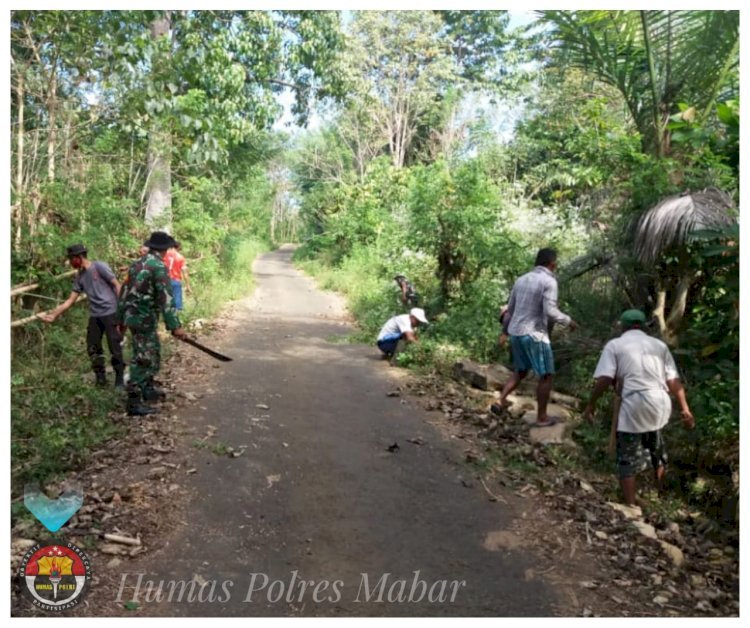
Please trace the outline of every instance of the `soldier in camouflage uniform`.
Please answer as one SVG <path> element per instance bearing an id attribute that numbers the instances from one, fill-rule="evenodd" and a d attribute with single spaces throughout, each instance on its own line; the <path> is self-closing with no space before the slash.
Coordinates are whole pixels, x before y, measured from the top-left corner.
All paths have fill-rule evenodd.
<path id="1" fill-rule="evenodd" d="M 142 399 L 146 401 L 158 400 L 162 393 L 154 387 L 153 379 L 160 367 L 160 347 L 157 332 L 157 327 L 160 311 L 167 327 L 176 338 L 186 335 L 181 326 L 174 304 L 168 271 L 162 260 L 164 253 L 175 244 L 170 234 L 155 231 L 144 245 L 148 247 L 148 252 L 130 266 L 127 279 L 121 290 L 118 307 L 118 318 L 121 325 L 131 331 L 132 345 L 132 358 L 130 363 L 127 408 L 128 414 L 141 416 L 155 413 L 154 409 L 141 403 Z"/>

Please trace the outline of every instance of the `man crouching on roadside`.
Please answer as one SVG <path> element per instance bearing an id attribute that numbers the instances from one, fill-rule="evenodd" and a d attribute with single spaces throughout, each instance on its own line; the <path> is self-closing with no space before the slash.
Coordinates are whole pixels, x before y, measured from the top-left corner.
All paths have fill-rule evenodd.
<path id="1" fill-rule="evenodd" d="M 379 333 L 377 340 L 377 345 L 383 354 L 383 358 L 389 358 L 391 365 L 395 365 L 397 356 L 402 349 L 405 343 L 417 342 L 415 331 L 420 325 L 427 325 L 428 321 L 423 308 L 412 308 L 409 313 L 392 317 L 384 325 Z"/>
<path id="2" fill-rule="evenodd" d="M 646 467 L 645 450 L 649 452 L 658 487 L 662 486 L 667 459 L 662 432 L 669 419 L 672 407 L 669 393 L 675 396 L 680 406 L 683 424 L 688 430 L 694 427 L 694 418 L 688 405 L 684 388 L 679 377 L 674 359 L 665 343 L 644 333 L 641 329 L 647 319 L 641 310 L 626 310 L 620 319 L 624 331 L 621 336 L 610 341 L 605 345 L 594 374 L 595 383 L 583 416 L 591 421 L 596 402 L 601 394 L 615 383 L 621 399 L 617 420 L 616 445 L 618 473 L 626 505 L 636 505 L 636 488 L 635 475 Z"/>

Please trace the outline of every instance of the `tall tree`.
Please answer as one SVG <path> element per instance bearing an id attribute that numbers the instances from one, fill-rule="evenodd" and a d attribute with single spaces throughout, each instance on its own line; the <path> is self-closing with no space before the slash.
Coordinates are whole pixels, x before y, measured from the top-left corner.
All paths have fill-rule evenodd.
<path id="1" fill-rule="evenodd" d="M 421 11 L 397 11 L 385 12 L 366 11 L 357 13 L 352 24 L 350 53 L 355 91 L 362 95 L 362 101 L 370 113 L 387 145 L 394 167 L 403 168 L 419 124 L 433 108 L 449 87 L 459 82 L 459 72 L 446 41 L 439 36 L 444 23 L 436 13 Z"/>
<path id="2" fill-rule="evenodd" d="M 198 11 L 190 12 L 159 13 L 153 16 L 148 38 L 118 40 L 115 46 L 123 75 L 116 87 L 131 114 L 125 125 L 139 133 L 149 133 L 149 182 L 147 186 L 146 221 L 156 226 L 169 226 L 170 160 L 178 154 L 182 163 L 219 163 L 226 161 L 230 148 L 251 139 L 260 131 L 269 128 L 282 111 L 274 98 L 281 90 L 291 88 L 295 96 L 294 112 L 299 122 L 304 124 L 311 104 L 316 99 L 340 96 L 342 90 L 337 62 L 341 44 L 337 12 Z"/>
<path id="3" fill-rule="evenodd" d="M 92 72 L 101 65 L 98 56 L 91 53 L 106 28 L 107 19 L 98 11 L 12 11 L 11 16 L 11 58 L 13 98 L 10 117 L 15 127 L 14 158 L 12 162 L 12 185 L 15 226 L 14 244 L 19 244 L 23 228 L 33 232 L 37 225 L 46 223 L 48 215 L 40 211 L 43 185 L 53 183 L 60 174 L 60 157 L 63 156 L 62 168 L 68 166 L 64 158 L 70 154 L 75 116 L 82 109 L 86 98 L 86 83 Z M 29 133 L 32 141 L 26 143 Z"/>
<path id="4" fill-rule="evenodd" d="M 159 229 L 168 229 L 171 225 L 171 184 L 171 144 L 172 140 L 167 121 L 160 116 L 154 116 L 151 121 L 149 136 L 146 194 L 145 221 L 150 228 Z M 171 11 L 166 11 L 154 19 L 150 26 L 150 32 L 154 45 L 150 63 L 152 71 L 152 80 L 169 68 L 171 57 Z"/>
<path id="5" fill-rule="evenodd" d="M 616 87 L 621 93 L 641 135 L 644 152 L 658 156 L 668 155 L 670 148 L 669 118 L 677 111 L 678 102 L 694 107 L 697 121 L 703 120 L 712 112 L 718 93 L 739 64 L 739 11 L 541 11 L 541 17 L 551 26 L 547 36 L 554 47 L 554 60 L 560 63 L 584 68 L 594 73 L 599 79 Z"/>

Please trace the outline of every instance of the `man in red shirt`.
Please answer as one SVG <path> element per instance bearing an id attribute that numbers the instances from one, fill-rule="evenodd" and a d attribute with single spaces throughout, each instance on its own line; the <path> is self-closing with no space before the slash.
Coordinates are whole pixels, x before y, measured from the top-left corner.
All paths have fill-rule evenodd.
<path id="1" fill-rule="evenodd" d="M 190 292 L 188 281 L 188 276 L 185 257 L 180 252 L 181 246 L 179 242 L 175 241 L 174 247 L 169 249 L 165 255 L 163 261 L 168 271 L 170 277 L 175 306 L 178 311 L 183 310 L 183 293 L 182 288 L 184 283 L 186 292 Z"/>

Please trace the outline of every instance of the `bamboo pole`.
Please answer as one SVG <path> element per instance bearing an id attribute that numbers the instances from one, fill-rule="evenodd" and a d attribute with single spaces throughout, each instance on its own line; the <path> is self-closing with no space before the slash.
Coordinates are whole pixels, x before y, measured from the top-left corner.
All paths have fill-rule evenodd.
<path id="1" fill-rule="evenodd" d="M 12 328 L 21 326 L 31 322 L 40 318 L 40 316 L 44 314 L 53 311 L 51 310 L 43 311 L 30 316 L 10 322 Z M 87 299 L 87 295 L 82 293 L 81 293 L 78 298 L 76 302 L 77 303 L 81 302 Z"/>
<path id="2" fill-rule="evenodd" d="M 19 286 L 11 289 L 10 296 L 13 297 L 35 289 L 40 286 L 40 282 L 37 283 Z M 51 278 L 55 280 L 64 278 L 75 274 L 76 270 L 71 270 L 66 272 L 55 276 Z"/>

